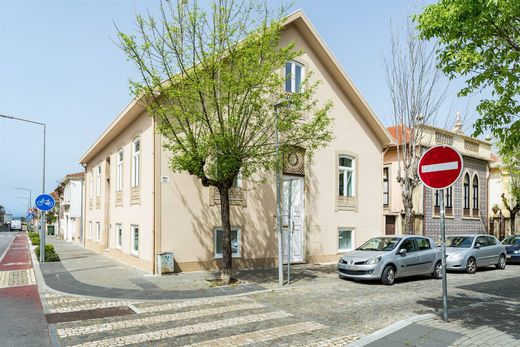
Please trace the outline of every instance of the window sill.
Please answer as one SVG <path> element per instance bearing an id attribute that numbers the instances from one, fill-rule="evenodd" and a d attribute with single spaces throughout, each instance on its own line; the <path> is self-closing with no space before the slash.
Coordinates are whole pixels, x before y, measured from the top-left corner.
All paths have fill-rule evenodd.
<path id="1" fill-rule="evenodd" d="M 222 255 L 218 255 L 213 257 L 214 260 L 218 260 L 222 259 Z M 241 258 L 241 255 L 232 255 L 232 259 Z"/>
<path id="2" fill-rule="evenodd" d="M 464 216 L 463 215 L 462 220 L 475 220 L 479 221 L 481 219 L 478 217 Z"/>
<path id="3" fill-rule="evenodd" d="M 338 250 L 337 252 L 338 256 L 339 254 L 343 254 L 345 253 L 354 251 L 354 249 L 340 249 L 342 250 Z"/>
<path id="4" fill-rule="evenodd" d="M 454 215 L 445 215 L 445 218 L 448 219 L 454 219 Z M 440 215 L 432 215 L 432 218 L 435 219 L 440 219 Z"/>

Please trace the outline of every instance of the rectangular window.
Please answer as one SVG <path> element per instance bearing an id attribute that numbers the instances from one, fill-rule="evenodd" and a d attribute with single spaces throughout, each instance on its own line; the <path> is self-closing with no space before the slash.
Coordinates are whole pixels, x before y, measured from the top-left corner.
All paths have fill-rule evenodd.
<path id="1" fill-rule="evenodd" d="M 89 239 L 92 240 L 93 233 L 92 222 L 89 222 Z"/>
<path id="2" fill-rule="evenodd" d="M 138 255 L 139 249 L 139 226 L 135 225 L 131 225 L 131 253 L 135 255 Z"/>
<path id="3" fill-rule="evenodd" d="M 338 175 L 339 179 L 338 186 L 338 195 L 341 196 L 351 197 L 355 196 L 355 182 L 354 167 L 355 163 L 354 159 L 343 155 L 339 156 Z"/>
<path id="4" fill-rule="evenodd" d="M 434 207 L 440 208 L 440 199 L 439 190 L 435 190 L 434 205 Z"/>
<path id="5" fill-rule="evenodd" d="M 383 168 L 383 203 L 386 208 L 389 204 L 389 168 L 387 167 L 385 168 Z"/>
<path id="6" fill-rule="evenodd" d="M 240 229 L 231 229 L 231 245 L 232 257 L 241 257 L 240 244 Z M 222 258 L 223 240 L 223 229 L 214 229 L 214 242 L 215 258 Z"/>
<path id="7" fill-rule="evenodd" d="M 123 151 L 122 149 L 118 151 L 116 155 L 117 159 L 116 168 L 116 191 L 122 191 L 123 185 Z"/>
<path id="8" fill-rule="evenodd" d="M 133 141 L 132 146 L 132 177 L 131 186 L 134 187 L 138 187 L 140 182 L 140 139 L 138 138 Z"/>
<path id="9" fill-rule="evenodd" d="M 96 222 L 96 241 L 100 241 L 101 239 L 101 226 L 99 222 Z"/>
<path id="10" fill-rule="evenodd" d="M 452 208 L 452 187 L 450 187 L 446 189 L 446 198 L 445 207 L 448 208 Z"/>
<path id="11" fill-rule="evenodd" d="M 93 198 L 94 190 L 94 182 L 92 169 L 89 173 L 89 196 L 91 200 Z"/>
<path id="12" fill-rule="evenodd" d="M 285 64 L 285 91 L 293 93 L 295 92 L 299 92 L 301 89 L 303 70 L 303 66 L 300 64 L 292 61 Z"/>
<path id="13" fill-rule="evenodd" d="M 116 247 L 120 249 L 121 249 L 122 245 L 122 225 L 120 224 L 116 224 Z"/>
<path id="14" fill-rule="evenodd" d="M 101 193 L 101 165 L 99 165 L 96 169 L 96 197 L 100 197 Z"/>
<path id="15" fill-rule="evenodd" d="M 350 251 L 354 249 L 353 244 L 354 244 L 353 239 L 353 229 L 339 229 L 338 240 L 338 252 L 345 252 Z"/>

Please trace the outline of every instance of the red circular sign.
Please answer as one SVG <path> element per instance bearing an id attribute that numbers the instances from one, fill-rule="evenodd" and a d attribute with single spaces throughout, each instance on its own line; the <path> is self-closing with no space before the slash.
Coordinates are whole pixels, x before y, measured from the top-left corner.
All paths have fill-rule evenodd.
<path id="1" fill-rule="evenodd" d="M 418 174 L 422 182 L 428 187 L 434 189 L 444 189 L 456 182 L 462 173 L 463 161 L 462 157 L 458 151 L 449 146 L 436 146 L 429 149 L 423 154 L 419 160 L 418 169 Z"/>

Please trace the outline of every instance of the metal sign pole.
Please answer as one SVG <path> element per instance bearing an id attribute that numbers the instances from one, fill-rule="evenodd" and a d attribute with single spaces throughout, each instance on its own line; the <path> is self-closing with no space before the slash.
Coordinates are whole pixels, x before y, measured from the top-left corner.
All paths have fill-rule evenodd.
<path id="1" fill-rule="evenodd" d="M 287 241 L 288 256 L 287 267 L 287 284 L 290 284 L 290 272 L 291 254 L 291 250 L 292 246 L 291 241 L 291 235 L 294 224 L 293 218 L 292 193 L 293 181 L 291 178 L 289 181 L 288 179 L 289 187 L 289 193 L 287 205 L 288 220 Z"/>
<path id="2" fill-rule="evenodd" d="M 443 300 L 443 319 L 446 323 L 448 320 L 447 284 L 446 263 L 446 248 L 445 225 L 445 214 L 444 193 L 444 189 L 439 191 L 440 196 L 440 219 L 441 239 L 442 245 L 441 243 L 442 261 L 442 278 Z"/>
<path id="3" fill-rule="evenodd" d="M 45 252 L 44 248 L 45 242 L 45 213 L 44 211 L 40 211 L 40 228 L 41 226 L 40 235 L 40 263 L 43 263 L 45 260 Z"/>

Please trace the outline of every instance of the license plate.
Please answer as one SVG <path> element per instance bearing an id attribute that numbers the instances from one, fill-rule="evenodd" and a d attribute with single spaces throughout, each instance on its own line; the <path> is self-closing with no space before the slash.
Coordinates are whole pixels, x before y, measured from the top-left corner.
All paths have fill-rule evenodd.
<path id="1" fill-rule="evenodd" d="M 511 255 L 506 255 L 506 258 L 509 259 L 511 258 Z"/>

